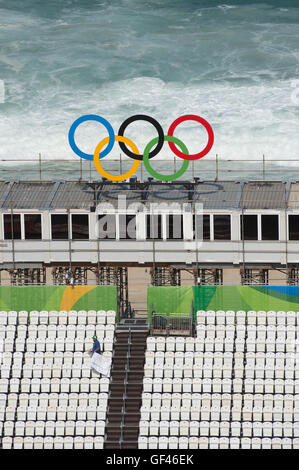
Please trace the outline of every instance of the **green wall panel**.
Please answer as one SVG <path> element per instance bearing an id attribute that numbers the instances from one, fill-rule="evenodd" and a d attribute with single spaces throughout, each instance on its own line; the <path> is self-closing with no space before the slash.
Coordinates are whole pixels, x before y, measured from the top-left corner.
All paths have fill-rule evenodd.
<path id="1" fill-rule="evenodd" d="M 68 286 L 26 286 L 22 287 L 6 286 L 0 287 L 0 310 L 17 310 L 15 311 L 25 310 L 29 311 L 34 310 L 83 310 L 100 309 L 107 310 L 111 309 L 117 311 L 117 286 L 76 286 L 72 287 Z"/>

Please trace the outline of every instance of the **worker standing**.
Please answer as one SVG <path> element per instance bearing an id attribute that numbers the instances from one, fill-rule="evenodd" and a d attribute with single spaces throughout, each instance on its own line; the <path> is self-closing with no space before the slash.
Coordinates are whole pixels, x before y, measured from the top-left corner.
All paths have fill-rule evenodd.
<path id="1" fill-rule="evenodd" d="M 95 352 L 101 355 L 102 353 L 100 344 L 96 335 L 95 334 L 92 338 L 94 342 L 92 350 L 92 353 L 96 353 Z"/>

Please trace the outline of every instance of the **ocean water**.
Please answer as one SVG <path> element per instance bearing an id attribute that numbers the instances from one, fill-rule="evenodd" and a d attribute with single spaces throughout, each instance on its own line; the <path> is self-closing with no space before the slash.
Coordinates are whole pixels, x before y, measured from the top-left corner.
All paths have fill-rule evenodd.
<path id="1" fill-rule="evenodd" d="M 267 167 L 279 169 L 281 175 L 295 177 L 298 165 L 295 161 L 299 156 L 299 1 L 275 0 L 262 2 L 232 1 L 227 4 L 212 0 L 52 0 L 48 2 L 41 0 L 0 0 L 0 80 L 2 84 L 2 100 L 0 86 L 0 166 L 4 168 L 4 160 L 18 160 L 18 165 L 9 168 L 21 171 L 19 163 L 38 158 L 56 160 L 56 171 L 64 170 L 68 175 L 69 167 L 61 159 L 70 159 L 78 167 L 79 157 L 74 156 L 68 144 L 68 130 L 73 121 L 82 114 L 100 114 L 110 121 L 116 133 L 122 122 L 132 114 L 149 114 L 160 122 L 166 134 L 171 123 L 179 116 L 185 114 L 199 114 L 211 123 L 215 134 L 215 143 L 206 161 L 211 160 L 211 170 L 215 168 L 215 154 L 220 159 L 230 159 L 237 162 L 227 164 L 229 168 L 242 176 L 247 165 L 254 177 L 254 169 L 262 167 L 262 154 L 270 162 Z M 203 128 L 194 122 L 179 125 L 175 133 L 186 145 L 191 154 L 203 149 L 207 141 L 207 135 Z M 107 135 L 103 126 L 87 122 L 76 131 L 76 142 L 85 152 L 92 153 L 97 143 Z M 156 134 L 150 124 L 139 122 L 130 125 L 125 135 L 133 140 L 141 151 Z M 156 160 L 174 158 L 166 142 Z M 119 159 L 120 150 L 116 142 L 109 159 Z M 194 165 L 196 176 L 204 168 L 203 159 Z M 130 165 L 132 161 L 123 155 L 124 165 Z M 108 170 L 109 164 L 107 157 L 103 164 Z M 88 162 L 83 167 L 91 171 Z M 177 169 L 182 162 L 177 158 Z"/>

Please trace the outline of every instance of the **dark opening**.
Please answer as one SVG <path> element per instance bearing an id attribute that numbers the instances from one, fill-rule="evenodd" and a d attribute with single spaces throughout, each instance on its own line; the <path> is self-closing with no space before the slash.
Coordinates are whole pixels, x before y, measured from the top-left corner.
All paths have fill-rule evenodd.
<path id="1" fill-rule="evenodd" d="M 299 240 L 299 215 L 289 215 L 289 240 Z"/>
<path id="2" fill-rule="evenodd" d="M 230 215 L 214 215 L 214 239 L 217 240 L 231 240 L 231 230 Z"/>
<path id="3" fill-rule="evenodd" d="M 4 238 L 9 240 L 10 239 L 21 239 L 21 226 L 20 215 L 18 214 L 14 214 L 13 216 L 10 214 L 5 214 L 4 217 Z"/>
<path id="4" fill-rule="evenodd" d="M 124 215 L 124 214 L 119 216 L 119 221 L 120 239 L 136 239 L 136 215 Z"/>
<path id="5" fill-rule="evenodd" d="M 41 217 L 41 215 L 39 214 L 26 214 L 24 215 L 25 235 L 25 239 L 42 239 Z"/>
<path id="6" fill-rule="evenodd" d="M 162 239 L 162 216 L 159 214 L 151 214 L 153 215 L 148 214 L 146 217 L 147 227 L 147 239 Z"/>
<path id="7" fill-rule="evenodd" d="M 100 214 L 98 218 L 98 224 L 97 235 L 99 239 L 116 239 L 116 222 L 115 215 L 113 214 Z"/>
<path id="8" fill-rule="evenodd" d="M 210 240 L 210 215 L 201 215 L 197 214 L 199 215 L 193 215 L 193 228 L 194 238 L 197 239 L 195 238 L 206 240 Z M 196 220 L 196 225 L 195 223 Z"/>
<path id="9" fill-rule="evenodd" d="M 257 215 L 241 215 L 241 240 L 258 240 L 258 219 Z"/>
<path id="10" fill-rule="evenodd" d="M 52 238 L 54 240 L 62 239 L 66 241 L 69 237 L 68 230 L 68 215 L 66 214 L 52 214 L 51 218 Z"/>
<path id="11" fill-rule="evenodd" d="M 166 216 L 167 226 L 167 238 L 170 239 L 183 239 L 183 216 L 178 214 L 171 214 Z"/>
<path id="12" fill-rule="evenodd" d="M 262 215 L 261 219 L 262 221 L 262 240 L 278 240 L 279 238 L 278 216 L 279 215 Z"/>
<path id="13" fill-rule="evenodd" d="M 89 230 L 88 215 L 86 214 L 72 214 L 72 239 L 85 239 L 83 240 L 89 239 Z"/>

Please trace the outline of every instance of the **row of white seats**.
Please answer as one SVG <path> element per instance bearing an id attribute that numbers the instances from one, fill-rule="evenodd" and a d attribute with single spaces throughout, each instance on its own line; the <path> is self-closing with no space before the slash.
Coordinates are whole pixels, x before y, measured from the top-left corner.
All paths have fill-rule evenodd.
<path id="1" fill-rule="evenodd" d="M 156 393 L 154 392 L 163 393 L 179 392 L 183 393 L 187 392 L 198 393 L 240 393 L 244 390 L 244 393 L 264 393 L 299 394 L 299 379 L 295 380 L 289 379 L 285 380 L 281 379 L 249 379 L 213 378 L 214 379 L 208 378 L 166 378 L 162 380 L 161 378 L 143 378 L 143 392 Z"/>
<path id="2" fill-rule="evenodd" d="M 214 332 L 218 332 L 220 333 L 224 331 L 228 334 L 232 334 L 241 335 L 253 333 L 260 334 L 269 332 L 273 332 L 277 334 L 281 332 L 285 332 L 285 333 L 294 331 L 298 332 L 299 328 L 299 325 L 294 325 L 290 324 L 286 325 L 264 325 L 230 324 L 226 325 L 220 324 L 207 324 L 207 325 L 198 323 L 196 326 L 196 331 L 206 331 L 208 335 Z"/>
<path id="3" fill-rule="evenodd" d="M 77 333 L 83 335 L 83 333 L 89 334 L 94 334 L 98 331 L 114 331 L 116 325 L 112 324 L 95 323 L 87 325 L 17 325 L 0 325 L 0 334 L 6 333 L 5 337 L 14 336 L 38 336 L 42 335 L 42 337 L 54 337 L 58 336 L 64 337 L 71 333 L 75 337 Z"/>
<path id="4" fill-rule="evenodd" d="M 37 437 L 33 438 L 31 437 L 17 437 L 13 438 L 9 437 L 4 437 L 2 440 L 2 448 L 5 449 L 103 449 L 104 445 L 104 439 L 102 436 L 92 437 L 72 437 L 43 437 Z"/>
<path id="5" fill-rule="evenodd" d="M 36 335 L 32 334 L 27 336 L 22 334 L 15 336 L 7 337 L 3 340 L 3 344 L 11 342 L 15 342 L 17 347 L 17 342 L 30 342 L 35 341 L 39 342 L 43 341 L 45 342 L 49 340 L 56 343 L 60 341 L 73 341 L 84 342 L 86 345 L 89 340 L 90 345 L 92 342 L 92 336 L 96 335 L 103 340 L 104 338 L 108 340 L 113 339 L 114 333 L 114 329 L 105 330 L 98 326 L 92 333 L 90 336 L 90 332 L 82 331 L 67 331 L 65 335 L 52 335 L 50 331 L 48 335 L 44 335 L 42 331 L 40 334 Z M 24 352 L 25 349 L 22 350 L 17 352 Z"/>
<path id="6" fill-rule="evenodd" d="M 209 339 L 202 340 L 195 343 L 194 347 L 194 351 L 199 352 L 231 352 L 235 351 L 244 353 L 246 350 L 250 352 L 260 352 L 271 353 L 284 352 L 289 354 L 293 354 L 297 350 L 297 346 L 295 345 L 293 340 L 289 340 L 288 342 L 271 340 L 267 341 L 255 341 L 253 340 L 246 342 L 243 340 L 237 340 L 227 339 L 223 341 L 221 338 L 217 338 L 213 339 L 207 338 Z"/>
<path id="7" fill-rule="evenodd" d="M 57 340 L 49 339 L 49 338 L 45 341 L 44 337 L 40 339 L 36 338 L 31 338 L 21 340 L 19 339 L 15 340 L 4 340 L 2 346 L 0 341 L 0 346 L 4 352 L 13 352 L 15 348 L 19 353 L 24 351 L 29 352 L 69 352 L 79 351 L 83 352 L 91 349 L 91 343 L 89 338 L 85 340 L 76 339 L 70 338 L 71 339 L 65 338 L 67 339 L 58 338 Z M 113 351 L 113 334 L 105 339 L 105 344 L 101 345 L 103 350 L 109 351 Z M 99 337 L 99 341 L 103 339 Z"/>
<path id="8" fill-rule="evenodd" d="M 259 379 L 287 379 L 297 380 L 299 377 L 299 368 L 294 369 L 292 362 L 284 366 L 270 367 L 261 367 L 257 368 L 249 365 L 245 367 L 242 365 L 233 367 L 225 366 L 210 366 L 206 365 L 201 367 L 198 365 L 193 367 L 191 366 L 186 366 L 183 370 L 181 366 L 173 367 L 159 366 L 154 368 L 151 366 L 145 366 L 144 375 L 147 378 L 159 378 L 163 380 L 170 378 L 209 378 L 214 379 L 218 378 L 222 379 L 235 377 L 240 379 L 244 378 Z"/>
<path id="9" fill-rule="evenodd" d="M 78 421 L 16 421 L 18 422 L 11 421 L 7 421 L 3 423 L 2 435 L 5 437 L 11 437 L 16 435 L 21 436 L 76 436 L 104 436 L 105 432 L 105 421 L 83 421 Z"/>
<path id="10" fill-rule="evenodd" d="M 22 311 L 18 312 L 14 311 L 8 311 L 10 312 L 2 311 L 0 313 L 0 325 L 28 325 L 26 324 L 35 325 L 41 324 L 48 325 L 54 324 L 62 325 L 71 324 L 75 325 L 80 324 L 94 324 L 96 323 L 111 324 L 115 323 L 116 314 L 114 310 L 110 310 L 106 311 L 102 310 L 97 311 L 93 310 L 88 311 L 82 310 L 78 311 L 72 310 L 68 312 L 66 311 L 44 311 L 30 311 L 32 312 Z"/>
<path id="11" fill-rule="evenodd" d="M 240 351 L 244 352 L 245 350 L 255 352 L 287 352 L 294 353 L 297 348 L 298 336 L 294 334 L 293 337 L 289 336 L 287 340 L 283 338 L 270 337 L 265 339 L 260 337 L 256 338 L 240 338 L 242 337 L 236 338 L 234 336 L 222 338 L 218 336 L 214 338 L 208 337 L 203 337 L 191 338 L 193 341 L 176 343 L 159 341 L 161 342 L 150 341 L 147 345 L 147 350 L 154 352 L 207 352 L 227 352 Z"/>
<path id="12" fill-rule="evenodd" d="M 231 419 L 238 422 L 245 421 L 256 422 L 265 422 L 269 421 L 299 423 L 299 409 L 287 408 L 283 409 L 279 408 L 265 407 L 234 407 L 216 405 L 212 406 L 172 406 L 150 407 L 142 406 L 141 411 L 141 420 L 152 421 L 187 421 L 191 420 L 204 421 L 228 421 Z"/>
<path id="13" fill-rule="evenodd" d="M 30 364 L 22 367 L 18 366 L 10 368 L 11 367 L 2 366 L 0 372 L 1 379 L 6 378 L 16 378 L 20 379 L 21 377 L 30 379 L 33 378 L 59 378 L 70 378 L 75 381 L 78 378 L 87 377 L 85 378 L 96 377 L 99 375 L 97 372 L 90 368 L 90 364 L 84 364 L 80 366 L 75 367 L 70 364 L 58 365 L 59 364 L 53 365 L 50 364 L 40 365 L 41 364 L 31 365 Z M 111 374 L 108 372 L 108 376 Z"/>
<path id="14" fill-rule="evenodd" d="M 196 315 L 202 315 L 213 316 L 217 315 L 234 316 L 247 317 L 251 315 L 255 315 L 278 316 L 287 316 L 285 315 L 292 316 L 298 316 L 299 318 L 299 311 L 285 311 L 281 310 L 277 311 L 271 310 L 268 311 L 264 310 L 247 310 L 249 311 L 241 310 L 198 310 Z"/>
<path id="15" fill-rule="evenodd" d="M 80 378 L 79 389 L 81 393 L 98 392 L 108 392 L 109 388 L 109 378 L 101 378 L 99 382 L 96 377 L 81 377 L 81 374 L 78 372 L 79 377 L 68 378 L 58 379 L 60 378 L 44 379 L 22 379 L 21 385 L 19 379 L 0 379 L 0 393 L 6 394 L 9 393 L 71 393 L 74 389 L 78 390 L 78 380 L 73 380 L 78 378 Z"/>
<path id="16" fill-rule="evenodd" d="M 282 438 L 263 438 L 232 438 L 224 437 L 220 438 L 214 437 L 192 437 L 188 438 L 184 437 L 139 437 L 138 444 L 138 449 L 299 449 L 299 439 Z"/>
<path id="17" fill-rule="evenodd" d="M 221 338 L 244 339 L 245 337 L 248 339 L 278 339 L 285 340 L 294 338 L 298 336 L 299 328 L 298 326 L 291 325 L 287 326 L 272 326 L 274 325 L 266 326 L 259 326 L 251 325 L 247 326 L 243 325 L 238 326 L 232 325 L 225 326 L 223 325 L 204 325 L 200 324 L 196 326 L 197 338 L 203 339 L 208 338 L 215 339 L 216 337 Z"/>
<path id="18" fill-rule="evenodd" d="M 25 367 L 25 365 L 23 369 L 16 369 L 10 370 L 10 368 L 6 368 L 2 367 L 0 373 L 2 378 L 7 378 L 11 377 L 20 379 L 21 375 L 25 378 L 29 379 L 34 378 L 66 379 L 71 379 L 74 384 L 84 377 L 89 378 L 98 377 L 99 375 L 97 372 L 90 368 L 90 365 L 83 366 L 76 369 L 71 366 L 67 365 L 63 365 L 62 367 L 57 366 L 55 367 L 38 365 L 34 367 L 30 366 Z M 110 375 L 110 371 L 108 371 L 108 376 Z M 62 386 L 63 389 L 63 383 Z"/>
<path id="19" fill-rule="evenodd" d="M 200 406 L 201 403 L 207 405 L 215 400 L 220 402 L 221 401 L 223 405 L 230 406 L 231 403 L 252 403 L 263 406 L 263 404 L 269 406 L 274 403 L 279 404 L 285 404 L 288 406 L 294 406 L 299 409 L 299 396 L 290 394 L 282 395 L 284 394 L 244 394 L 240 393 L 236 394 L 224 393 L 225 394 L 214 393 L 216 394 L 206 393 L 201 394 L 199 393 L 150 393 L 142 392 L 142 405 L 153 405 L 160 406 L 161 403 L 165 404 L 169 403 L 169 400 L 173 401 L 176 400 L 178 404 L 183 403 L 186 405 L 191 403 L 195 406 Z"/>
<path id="20" fill-rule="evenodd" d="M 216 421 L 203 421 L 199 422 L 186 420 L 182 421 L 155 421 L 140 421 L 140 435 L 149 436 L 213 436 L 217 437 L 223 435 L 222 422 Z M 245 422 L 231 422 L 225 421 L 228 425 L 225 430 L 229 429 L 232 436 L 257 437 L 288 437 L 299 438 L 299 423 L 286 422 L 282 423 L 262 422 L 255 428 L 255 423 L 249 421 Z"/>
<path id="21" fill-rule="evenodd" d="M 232 359 L 232 358 L 236 359 L 240 358 L 244 360 L 248 358 L 253 357 L 264 360 L 270 358 L 287 358 L 287 353 L 270 353 L 260 352 L 256 353 L 248 352 L 236 352 L 232 353 L 230 352 L 226 352 L 212 353 L 199 351 L 197 352 L 183 352 L 179 351 L 173 352 L 165 352 L 161 351 L 157 352 L 150 351 L 146 351 L 145 356 L 146 361 L 151 360 L 153 363 L 163 359 L 166 363 L 166 360 L 172 363 L 172 357 L 176 360 L 181 360 L 184 364 L 189 358 L 189 363 L 198 362 L 198 359 L 203 357 L 208 358 L 212 361 L 218 358 L 222 358 L 226 360 L 229 358 Z M 194 361 L 191 360 L 194 358 Z M 183 358 L 183 360 L 179 358 Z"/>
<path id="22" fill-rule="evenodd" d="M 147 350 L 145 354 L 145 371 L 149 368 L 154 368 L 165 367 L 169 368 L 186 367 L 204 367 L 206 364 L 209 368 L 226 366 L 231 367 L 234 363 L 234 368 L 245 368 L 248 366 L 263 368 L 275 369 L 278 367 L 292 367 L 296 370 L 296 354 L 294 354 L 297 344 L 293 343 L 291 352 L 283 351 L 272 352 L 258 351 L 221 351 L 217 352 L 207 351 L 174 351 L 157 351 Z M 236 345 L 233 340 L 228 343 L 233 349 Z M 210 343 L 213 347 L 217 342 L 211 340 Z M 203 342 L 201 342 L 199 346 L 203 347 Z M 253 345 L 258 345 L 258 342 L 254 342 Z"/>
<path id="23" fill-rule="evenodd" d="M 298 332 L 294 330 L 288 332 L 287 338 L 284 330 L 278 334 L 270 330 L 258 332 L 254 331 L 252 332 L 248 331 L 245 339 L 245 331 L 235 337 L 234 332 L 229 332 L 226 330 L 220 330 L 208 333 L 206 329 L 202 330 L 202 324 L 197 329 L 197 340 L 195 341 L 194 350 L 196 350 L 196 345 L 200 340 L 206 342 L 215 340 L 220 341 L 224 343 L 231 341 L 238 342 L 242 342 L 246 344 L 253 342 L 258 342 L 270 343 L 273 341 L 285 343 L 286 342 L 295 342 L 298 338 Z"/>
<path id="24" fill-rule="evenodd" d="M 156 352 L 158 353 L 148 352 L 145 355 L 145 365 L 149 367 L 152 366 L 165 366 L 163 365 L 176 366 L 196 365 L 203 366 L 204 364 L 215 365 L 232 365 L 233 360 L 235 364 L 243 365 L 247 364 L 273 367 L 279 365 L 286 365 L 287 362 L 291 363 L 291 359 L 294 363 L 294 356 L 290 356 L 290 354 L 285 352 L 278 352 L 274 353 L 268 352 L 235 352 L 218 352 L 214 353 L 207 351 L 206 352 L 199 351 L 195 352 L 175 352 Z"/>
<path id="25" fill-rule="evenodd" d="M 168 378 L 163 379 L 157 378 L 143 378 L 143 392 L 152 393 L 162 393 L 162 391 L 165 393 L 202 393 L 210 393 L 212 389 L 218 389 L 213 393 L 231 393 L 232 389 L 232 379 L 213 379 L 213 382 L 211 379 L 191 378 L 172 378 L 174 379 Z"/>
<path id="26" fill-rule="evenodd" d="M 50 407 L 56 409 L 64 407 L 76 408 L 81 407 L 87 408 L 92 407 L 103 409 L 107 407 L 108 399 L 108 394 L 101 392 L 91 392 L 89 393 L 84 392 L 80 393 L 72 393 L 68 394 L 64 393 L 59 394 L 55 393 L 46 394 L 42 393 L 38 394 L 33 393 L 31 394 L 20 394 L 19 397 L 15 398 L 16 393 L 7 395 L 3 394 L 0 395 L 0 408 L 2 412 L 7 408 L 18 410 L 26 410 L 27 408 L 34 409 L 44 409 Z"/>
<path id="27" fill-rule="evenodd" d="M 148 407 L 155 406 L 158 410 L 160 406 L 173 406 L 179 408 L 179 407 L 198 409 L 204 408 L 208 410 L 214 407 L 233 407 L 241 410 L 243 409 L 252 410 L 256 407 L 259 411 L 263 406 L 269 410 L 272 409 L 280 410 L 278 409 L 294 410 L 294 414 L 299 408 L 299 398 L 295 395 L 272 395 L 268 394 L 264 395 L 236 394 L 231 395 L 227 393 L 222 394 L 212 394 L 206 393 L 201 395 L 199 394 L 174 393 L 169 396 L 165 396 L 166 394 L 155 393 L 151 394 L 144 393 L 142 396 L 142 406 L 147 406 Z"/>
<path id="28" fill-rule="evenodd" d="M 11 365 L 3 363 L 1 367 L 1 379 L 9 378 L 3 374 L 8 370 L 10 373 L 9 377 L 14 377 L 14 370 L 18 375 L 18 369 L 25 369 L 25 372 L 23 374 L 23 378 L 28 378 L 27 371 L 28 371 L 33 378 L 40 378 L 40 375 L 36 375 L 36 372 L 44 368 L 46 369 L 53 368 L 53 377 L 60 377 L 61 373 L 60 369 L 65 369 L 70 370 L 70 375 L 67 375 L 67 377 L 73 376 L 74 377 L 78 377 L 82 376 L 80 370 L 82 371 L 89 367 L 90 370 L 90 358 L 85 357 L 80 361 L 68 361 L 64 359 L 64 362 L 57 357 L 51 358 L 47 358 L 44 362 L 40 361 L 33 363 L 28 360 L 22 364 L 15 362 Z M 106 357 L 111 357 L 112 352 L 105 352 L 102 354 Z M 91 375 L 83 375 L 89 377 Z"/>
<path id="29" fill-rule="evenodd" d="M 152 391 L 157 392 L 165 392 L 180 391 L 181 388 L 186 392 L 190 389 L 190 385 L 197 387 L 199 383 L 203 386 L 210 386 L 209 383 L 214 388 L 227 387 L 230 382 L 232 389 L 236 393 L 242 392 L 244 386 L 245 393 L 253 393 L 254 388 L 256 393 L 299 393 L 299 379 L 283 379 L 245 378 L 221 378 L 187 377 L 183 378 L 179 377 L 168 377 L 164 378 L 156 377 L 144 377 L 144 383 L 148 384 L 152 383 Z M 275 389 L 279 390 L 274 392 Z M 258 388 L 261 391 L 257 391 Z"/>
<path id="30" fill-rule="evenodd" d="M 217 437 L 221 435 L 220 431 L 222 427 L 222 422 L 216 421 L 200 421 L 202 422 L 184 420 L 184 421 L 153 421 L 140 421 L 139 428 L 140 436 L 189 436 L 210 436 Z M 229 428 L 232 436 L 255 437 L 286 437 L 299 438 L 299 422 L 295 423 L 287 422 L 281 423 L 263 422 L 256 428 L 254 422 L 247 421 L 249 422 L 229 422 Z"/>
<path id="31" fill-rule="evenodd" d="M 216 311 L 210 310 L 207 311 L 199 310 L 196 315 L 197 319 L 197 324 L 201 323 L 206 324 L 225 324 L 227 325 L 235 323 L 248 325 L 253 324 L 265 325 L 266 324 L 271 325 L 299 324 L 299 312 L 291 311 L 277 311 L 279 312 L 271 311 L 255 311 L 251 310 L 246 312 L 242 310 L 236 312 L 232 310 L 226 311 L 220 310 Z"/>
<path id="32" fill-rule="evenodd" d="M 8 366 L 19 363 L 42 364 L 51 364 L 56 363 L 62 364 L 66 363 L 71 364 L 81 364 L 85 362 L 87 363 L 90 358 L 88 352 L 75 352 L 69 351 L 71 352 L 24 352 L 16 352 L 2 353 L 0 357 L 2 360 L 2 364 Z M 109 355 L 107 352 L 105 355 Z"/>
<path id="33" fill-rule="evenodd" d="M 8 407 L 3 410 L 0 410 L 0 421 L 14 421 L 16 419 L 21 422 L 32 421 L 61 421 L 72 420 L 74 421 L 105 420 L 107 409 L 106 404 L 95 406 L 85 407 L 87 406 L 71 406 L 73 405 L 54 407 L 41 406 L 35 407 L 20 407 L 16 408 L 12 407 Z"/>

